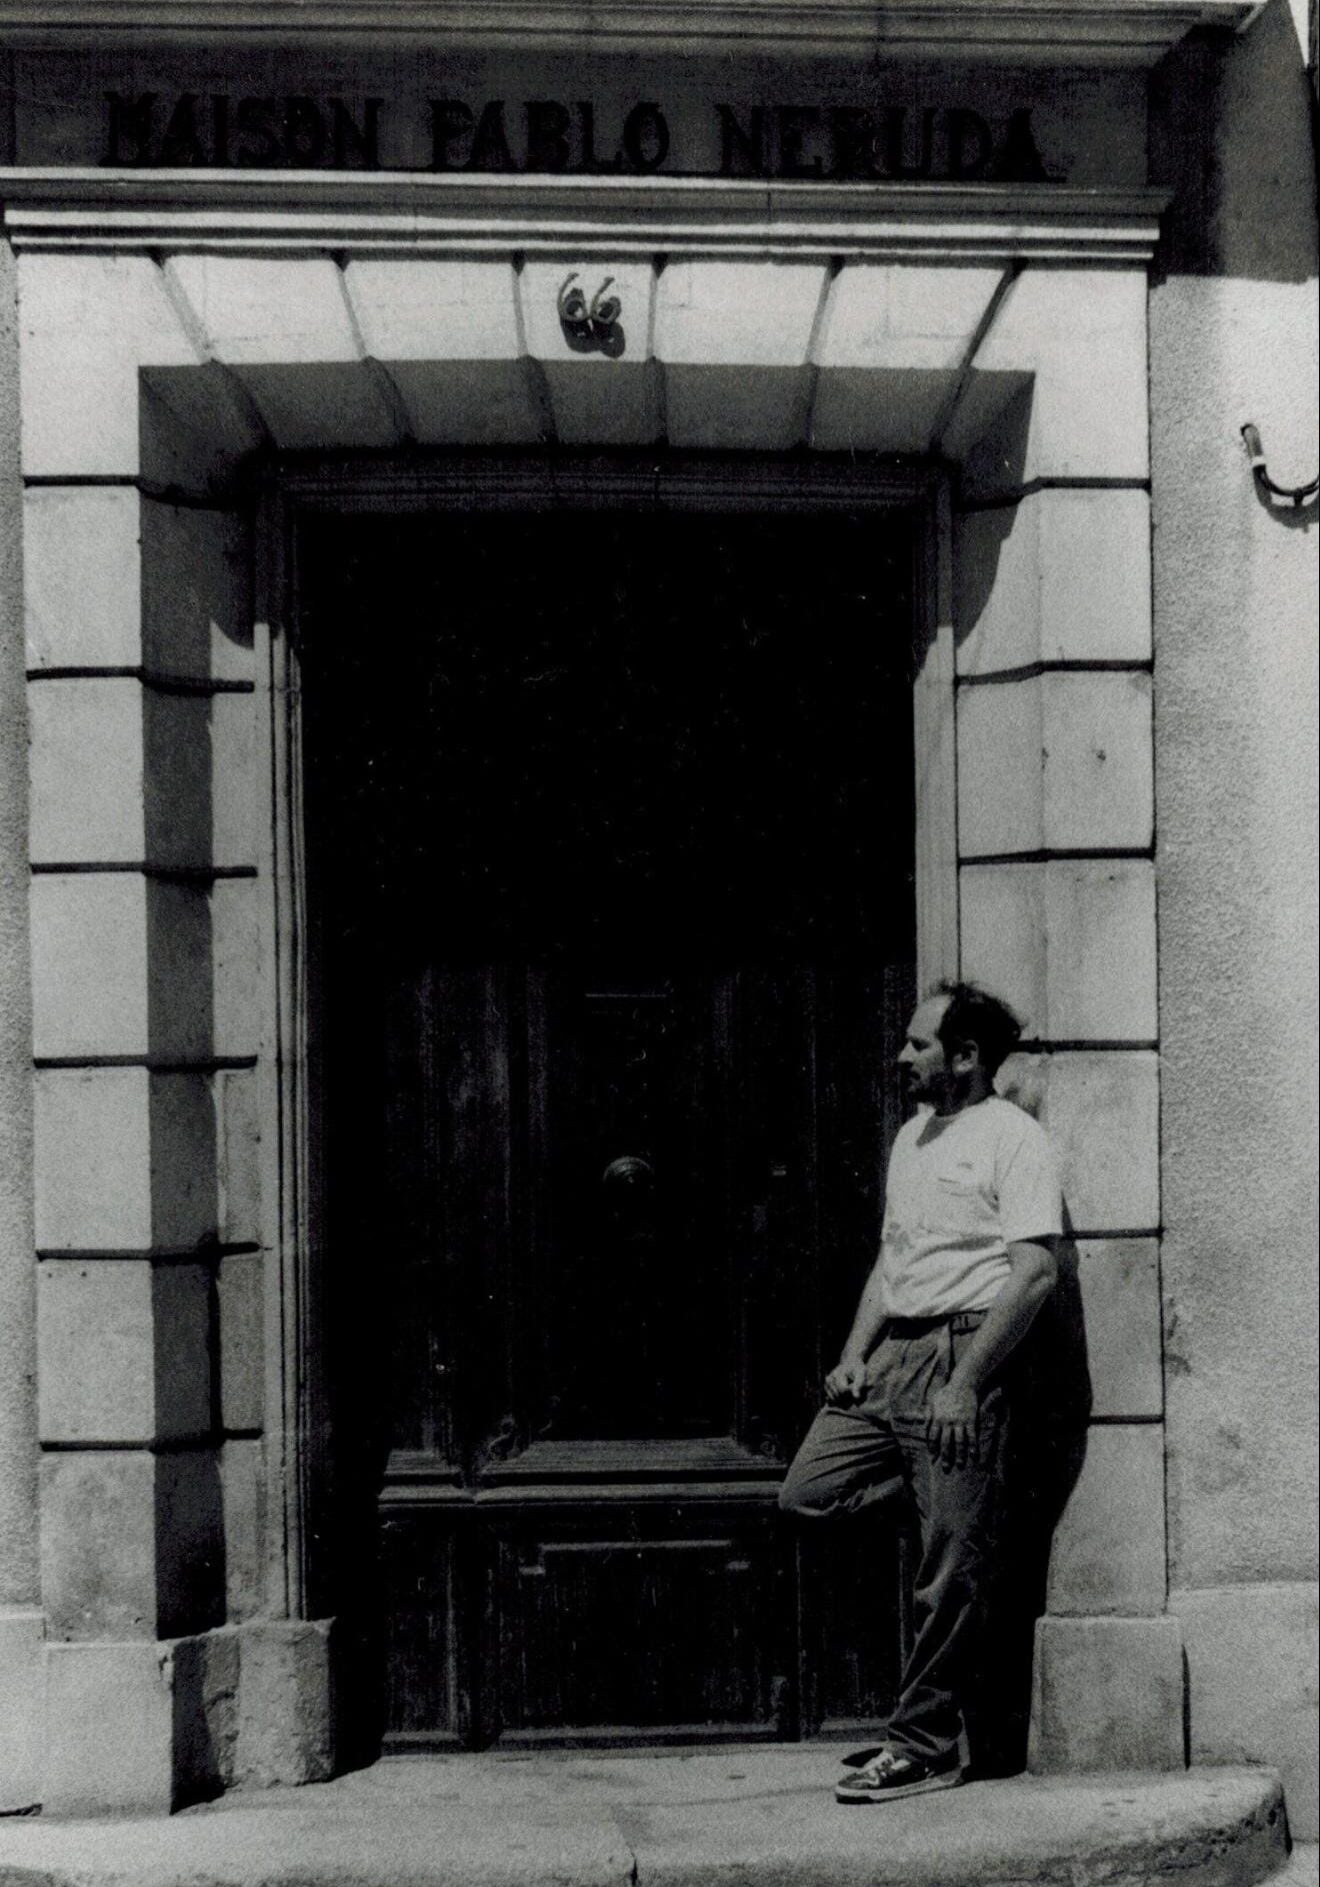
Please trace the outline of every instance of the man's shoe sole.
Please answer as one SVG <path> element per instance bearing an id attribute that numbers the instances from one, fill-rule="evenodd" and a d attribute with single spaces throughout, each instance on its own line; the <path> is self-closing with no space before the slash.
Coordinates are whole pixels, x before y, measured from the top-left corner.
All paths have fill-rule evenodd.
<path id="1" fill-rule="evenodd" d="M 888 1802 L 960 1786 L 965 1781 L 960 1767 L 926 1776 L 920 1780 L 886 1789 L 866 1789 L 843 1783 L 836 1786 L 835 1801 L 845 1805 L 864 1805 Z"/>

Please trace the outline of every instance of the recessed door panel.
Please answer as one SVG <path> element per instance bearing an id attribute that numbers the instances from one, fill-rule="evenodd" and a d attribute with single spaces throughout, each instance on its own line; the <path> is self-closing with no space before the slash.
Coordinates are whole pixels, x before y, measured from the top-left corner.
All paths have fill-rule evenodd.
<path id="1" fill-rule="evenodd" d="M 784 1697 L 786 1674 L 774 1668 L 775 1654 L 787 1637 L 786 1565 L 766 1516 L 732 1510 L 718 1517 L 687 1513 L 678 1504 L 557 1518 L 548 1526 L 526 1520 L 501 1536 L 496 1576 L 502 1596 L 500 1692 L 504 1730 L 513 1735 L 593 1734 L 626 1737 L 733 1729 L 774 1734 Z"/>

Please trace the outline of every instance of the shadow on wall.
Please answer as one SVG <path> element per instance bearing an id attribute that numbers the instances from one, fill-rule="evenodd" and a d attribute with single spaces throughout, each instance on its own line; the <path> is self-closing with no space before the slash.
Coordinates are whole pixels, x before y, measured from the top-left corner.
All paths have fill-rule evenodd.
<path id="1" fill-rule="evenodd" d="M 1018 517 L 1018 501 L 1022 495 L 1029 433 L 1035 390 L 1035 376 L 1024 372 L 981 371 L 973 367 L 961 397 L 969 410 L 988 416 L 984 429 L 964 462 L 953 469 L 955 535 L 953 625 L 956 645 L 960 648 L 976 628 L 995 587 L 1001 550 Z M 939 626 L 932 611 L 919 619 L 914 642 L 914 673 L 919 675 Z M 971 545 L 969 518 L 975 518 L 976 541 Z"/>
<path id="2" fill-rule="evenodd" d="M 1025 377 L 1025 381 L 1010 395 L 997 420 L 978 443 L 962 469 L 955 504 L 955 552 L 953 622 L 955 644 L 960 650 L 977 628 L 996 585 L 1003 546 L 1020 520 L 1017 500 L 1023 484 L 1035 378 Z M 975 383 L 1009 378 L 1001 375 L 978 375 L 973 371 L 968 397 L 985 396 Z M 978 493 L 1008 492 L 1013 496 L 1001 504 L 986 499 L 978 506 Z"/>
<path id="3" fill-rule="evenodd" d="M 230 1225 L 234 1129 L 239 1085 L 250 1078 L 245 962 L 251 887 L 245 873 L 226 874 L 225 815 L 215 791 L 241 796 L 245 783 L 232 778 L 235 726 L 250 710 L 250 659 L 253 642 L 248 522 L 236 514 L 152 498 L 141 509 L 144 776 L 152 1215 L 154 1242 L 172 1256 L 153 1270 L 154 1381 L 160 1449 L 154 1467 L 154 1541 L 159 1637 L 173 1644 L 175 1735 L 180 1803 L 215 1795 L 231 1781 L 237 1641 L 205 1634 L 256 1609 L 255 1569 L 235 1566 L 226 1533 L 227 1426 L 249 1435 L 262 1421 L 247 1384 L 260 1380 L 260 1360 L 242 1352 L 258 1319 L 238 1313 L 225 1329 L 226 1302 L 233 1311 L 238 1287 L 259 1279 L 259 1260 L 225 1255 L 252 1228 Z M 232 1261 L 244 1275 L 227 1291 L 224 1267 Z M 238 1454 L 261 1446 L 249 1439 L 236 1443 Z"/>
<path id="4" fill-rule="evenodd" d="M 1316 276 L 1316 103 L 1288 0 L 1272 0 L 1241 39 L 1201 30 L 1187 37 L 1154 71 L 1150 85 L 1149 182 L 1173 190 L 1151 276 L 1153 288 L 1178 274 L 1303 284 Z"/>
<path id="5" fill-rule="evenodd" d="M 1085 1456 L 1092 1392 L 1073 1226 L 1065 1204 L 1065 1235 L 1058 1249 L 1059 1281 L 1010 1365 L 1018 1377 L 1006 1475 L 1008 1506 L 1004 1548 L 991 1601 L 994 1628 L 988 1635 L 968 1724 L 973 1771 L 979 1776 L 1017 1774 L 1026 1766 L 1035 1624 L 1046 1610 L 1049 1565 L 1053 1535 L 1080 1473 Z"/>

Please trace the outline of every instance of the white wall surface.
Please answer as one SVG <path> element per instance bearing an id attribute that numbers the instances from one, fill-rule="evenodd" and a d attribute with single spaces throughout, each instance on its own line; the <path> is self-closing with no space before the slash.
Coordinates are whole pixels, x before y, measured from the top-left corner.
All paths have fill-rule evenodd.
<path id="1" fill-rule="evenodd" d="M 1151 298 L 1156 770 L 1163 1077 L 1163 1244 L 1171 1608 L 1182 1618 L 1189 1668 L 1192 1759 L 1269 1761 L 1283 1769 L 1293 1834 L 1315 1836 L 1316 1316 L 1316 784 L 1317 506 L 1296 514 L 1261 503 L 1238 431 L 1247 420 L 1259 426 L 1273 478 L 1292 487 L 1316 475 L 1317 339 L 1315 164 L 1304 63 L 1286 0 L 1275 0 L 1245 37 L 1216 48 L 1191 42 L 1156 77 L 1152 144 L 1157 180 L 1176 184 L 1162 276 Z"/>

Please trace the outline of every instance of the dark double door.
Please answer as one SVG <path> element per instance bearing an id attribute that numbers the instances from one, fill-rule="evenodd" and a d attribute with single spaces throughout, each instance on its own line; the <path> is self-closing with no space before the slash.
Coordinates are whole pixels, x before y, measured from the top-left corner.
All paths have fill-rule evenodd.
<path id="1" fill-rule="evenodd" d="M 907 531 L 878 513 L 710 515 L 570 509 L 314 521 L 304 529 L 302 675 L 319 1095 L 329 1483 L 319 1520 L 328 1596 L 368 1646 L 383 1734 L 396 1743 L 798 1734 L 870 1720 L 887 1705 L 899 1650 L 902 1602 L 894 1542 L 826 1534 L 804 1543 L 774 1509 L 774 1488 L 811 1412 L 877 1243 L 884 1153 L 897 1123 L 891 1061 L 912 989 L 911 547 Z"/>

